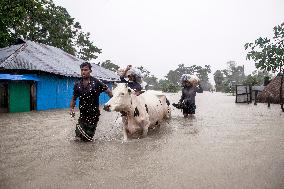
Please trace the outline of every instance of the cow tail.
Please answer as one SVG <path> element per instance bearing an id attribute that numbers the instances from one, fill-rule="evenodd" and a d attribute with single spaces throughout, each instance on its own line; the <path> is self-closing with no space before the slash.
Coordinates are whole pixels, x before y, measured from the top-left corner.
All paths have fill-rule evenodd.
<path id="1" fill-rule="evenodd" d="M 166 97 L 166 102 L 168 106 L 170 106 L 170 102 Z"/>
<path id="2" fill-rule="evenodd" d="M 170 102 L 166 97 L 167 109 L 167 118 L 170 118 L 171 116 L 171 110 L 170 106 Z"/>

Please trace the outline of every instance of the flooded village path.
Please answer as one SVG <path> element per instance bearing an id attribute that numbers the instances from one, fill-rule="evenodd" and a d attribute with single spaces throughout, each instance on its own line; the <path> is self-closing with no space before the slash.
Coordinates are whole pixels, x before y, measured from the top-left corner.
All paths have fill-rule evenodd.
<path id="1" fill-rule="evenodd" d="M 165 188 L 178 188 L 205 189 L 209 188 L 224 189 L 275 189 L 284 188 L 284 115 L 281 111 L 279 105 L 271 105 L 270 109 L 264 104 L 252 105 L 254 104 L 234 104 L 234 97 L 219 93 L 205 93 L 197 95 L 197 106 L 196 119 L 183 119 L 181 111 L 173 109 L 172 118 L 158 129 L 150 131 L 148 138 L 132 140 L 122 144 L 121 118 L 117 112 L 102 112 L 94 142 L 86 143 L 74 141 L 75 120 L 71 120 L 67 110 L 57 110 L 7 114 L 0 114 L 0 188 L 7 189 L 22 188 L 26 189 L 51 188 Z M 168 94 L 170 101 L 176 103 L 179 98 L 179 94 Z"/>

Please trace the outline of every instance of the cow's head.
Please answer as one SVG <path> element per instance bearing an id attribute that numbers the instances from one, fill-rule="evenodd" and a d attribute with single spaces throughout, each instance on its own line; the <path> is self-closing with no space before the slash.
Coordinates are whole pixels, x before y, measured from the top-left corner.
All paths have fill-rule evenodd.
<path id="1" fill-rule="evenodd" d="M 131 106 L 131 95 L 133 92 L 134 91 L 130 89 L 126 83 L 119 83 L 116 88 L 112 91 L 113 95 L 113 97 L 105 104 L 110 110 L 115 111 L 126 111 L 130 110 Z"/>

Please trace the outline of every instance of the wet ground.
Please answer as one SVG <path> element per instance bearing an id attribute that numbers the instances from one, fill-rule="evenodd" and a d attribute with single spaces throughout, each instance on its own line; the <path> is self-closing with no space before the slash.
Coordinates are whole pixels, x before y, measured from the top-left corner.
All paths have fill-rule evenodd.
<path id="1" fill-rule="evenodd" d="M 0 188 L 10 189 L 21 188 L 27 189 L 34 188 L 121 188 L 183 188 L 250 189 L 277 189 L 284 188 L 284 115 L 281 111 L 279 105 L 272 105 L 270 109 L 264 104 L 252 105 L 254 104 L 234 104 L 234 97 L 219 93 L 205 93 L 197 95 L 197 110 L 195 119 L 183 119 L 181 111 L 173 109 L 172 119 L 159 128 L 150 132 L 148 138 L 136 139 L 122 144 L 121 118 L 117 112 L 103 112 L 95 136 L 96 140 L 90 143 L 76 142 L 74 138 L 75 121 L 69 118 L 68 110 L 60 110 L 7 114 L 0 114 Z M 169 99 L 174 103 L 179 99 L 178 95 L 168 94 Z"/>

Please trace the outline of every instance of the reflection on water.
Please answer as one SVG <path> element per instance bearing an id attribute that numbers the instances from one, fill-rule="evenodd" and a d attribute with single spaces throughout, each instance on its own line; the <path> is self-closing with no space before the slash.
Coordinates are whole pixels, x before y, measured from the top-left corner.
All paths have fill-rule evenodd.
<path id="1" fill-rule="evenodd" d="M 197 94 L 197 107 L 195 119 L 183 118 L 182 112 L 173 107 L 172 119 L 164 123 L 160 127 L 149 131 L 148 137 L 122 143 L 121 117 L 119 113 L 113 112 L 102 112 L 96 133 L 94 142 L 85 143 L 74 141 L 74 132 L 76 120 L 71 120 L 67 110 L 59 110 L 6 114 L 0 114 L 0 145 L 0 188 L 154 188 L 279 188 L 284 187 L 284 115 L 281 111 L 279 105 L 273 105 L 269 109 L 263 103 L 256 106 L 249 104 L 234 104 L 234 97 L 216 93 L 209 93 Z M 180 95 L 168 94 L 171 103 L 178 101 Z"/>

